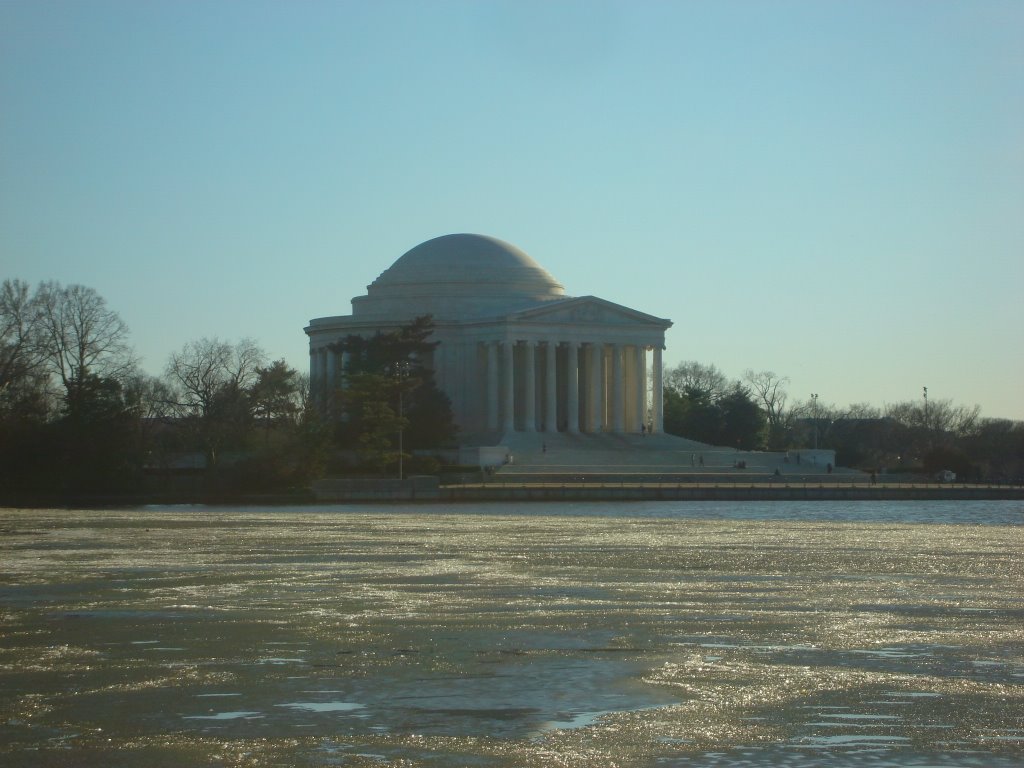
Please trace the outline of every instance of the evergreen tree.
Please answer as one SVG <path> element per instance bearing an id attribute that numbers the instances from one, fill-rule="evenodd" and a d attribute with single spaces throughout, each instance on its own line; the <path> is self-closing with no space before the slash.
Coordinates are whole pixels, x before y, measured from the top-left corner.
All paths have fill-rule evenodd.
<path id="1" fill-rule="evenodd" d="M 340 446 L 358 450 L 368 464 L 379 470 L 396 461 L 399 454 L 397 447 L 400 437 L 405 451 L 449 446 L 455 441 L 456 429 L 449 399 L 437 386 L 429 364 L 438 342 L 429 340 L 434 328 L 431 316 L 421 316 L 401 328 L 367 337 L 351 335 L 331 346 L 334 352 L 346 355 L 346 383 L 332 394 L 331 402 L 337 418 L 337 438 Z"/>

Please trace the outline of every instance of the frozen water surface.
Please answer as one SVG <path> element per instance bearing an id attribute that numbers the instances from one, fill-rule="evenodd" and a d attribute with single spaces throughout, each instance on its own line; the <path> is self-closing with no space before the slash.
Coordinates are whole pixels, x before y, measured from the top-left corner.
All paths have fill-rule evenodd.
<path id="1" fill-rule="evenodd" d="M 1019 502 L 796 502 L 256 508 L 154 508 L 98 511 L 0 510 L 0 764 L 7 766 L 642 766 L 740 768 L 747 766 L 997 766 L 1024 765 L 1024 506 Z"/>

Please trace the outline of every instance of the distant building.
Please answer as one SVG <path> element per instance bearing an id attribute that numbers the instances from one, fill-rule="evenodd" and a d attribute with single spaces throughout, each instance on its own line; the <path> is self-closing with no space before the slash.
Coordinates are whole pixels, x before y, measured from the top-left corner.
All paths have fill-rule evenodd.
<path id="1" fill-rule="evenodd" d="M 438 386 L 449 396 L 463 443 L 482 445 L 494 444 L 514 432 L 623 433 L 662 432 L 664 332 L 672 322 L 592 296 L 568 297 L 555 279 L 523 251 L 499 239 L 473 234 L 452 234 L 429 240 L 408 251 L 367 287 L 367 295 L 352 298 L 352 314 L 313 319 L 305 330 L 309 338 L 311 387 L 315 398 L 345 384 L 345 360 L 329 346 L 349 335 L 369 336 L 405 325 L 418 316 L 433 315 L 437 347 L 430 361 Z"/>

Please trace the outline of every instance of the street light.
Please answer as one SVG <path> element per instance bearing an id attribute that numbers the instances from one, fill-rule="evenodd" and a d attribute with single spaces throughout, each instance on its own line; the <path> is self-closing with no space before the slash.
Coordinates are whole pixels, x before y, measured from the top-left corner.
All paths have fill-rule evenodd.
<path id="1" fill-rule="evenodd" d="M 399 391 L 399 452 L 398 456 L 399 480 L 403 480 L 403 458 L 404 452 L 403 439 L 404 429 L 403 420 L 404 416 L 403 407 L 403 387 L 400 378 Z"/>
<path id="2" fill-rule="evenodd" d="M 399 428 L 398 437 L 398 480 L 404 480 L 404 468 L 403 464 L 404 448 L 403 444 L 404 432 L 404 383 L 408 375 L 409 369 L 409 361 L 403 360 L 396 363 L 392 370 L 394 376 L 398 383 L 398 414 L 399 420 L 398 424 Z"/>
<path id="3" fill-rule="evenodd" d="M 812 409 L 814 425 L 814 450 L 816 451 L 818 447 L 818 435 L 817 412 L 817 405 L 818 393 L 811 393 L 812 405 Z"/>

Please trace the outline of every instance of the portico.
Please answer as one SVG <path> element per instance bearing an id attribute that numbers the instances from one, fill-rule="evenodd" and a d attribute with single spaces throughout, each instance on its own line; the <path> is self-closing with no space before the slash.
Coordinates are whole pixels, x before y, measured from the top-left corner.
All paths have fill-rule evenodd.
<path id="1" fill-rule="evenodd" d="M 480 389 L 481 414 L 463 413 L 463 422 L 482 421 L 488 430 L 527 432 L 612 433 L 641 432 L 643 428 L 660 433 L 663 422 L 661 393 L 662 381 L 662 349 L 644 338 L 589 337 L 563 338 L 556 336 L 518 337 L 514 330 L 502 338 L 478 341 L 475 350 L 478 375 L 474 385 Z M 651 375 L 648 379 L 648 361 L 651 365 Z"/>

